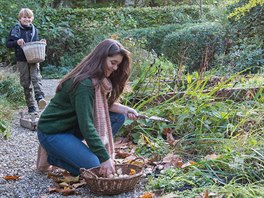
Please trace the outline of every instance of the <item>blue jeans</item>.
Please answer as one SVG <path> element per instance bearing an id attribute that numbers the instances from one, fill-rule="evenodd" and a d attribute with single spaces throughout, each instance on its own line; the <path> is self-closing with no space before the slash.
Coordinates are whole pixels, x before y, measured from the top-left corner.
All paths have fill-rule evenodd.
<path id="1" fill-rule="evenodd" d="M 82 142 L 83 138 L 81 132 L 77 129 L 62 133 L 52 134 L 45 134 L 38 130 L 37 132 L 40 143 L 47 152 L 48 154 L 48 160 L 49 164 L 62 168 L 68 171 L 74 175 L 80 175 L 79 168 L 90 168 L 99 166 L 100 164 L 98 157 Z M 125 115 L 121 114 L 110 112 L 110 118 L 112 129 L 113 136 L 116 134 L 123 124 L 125 120 Z"/>

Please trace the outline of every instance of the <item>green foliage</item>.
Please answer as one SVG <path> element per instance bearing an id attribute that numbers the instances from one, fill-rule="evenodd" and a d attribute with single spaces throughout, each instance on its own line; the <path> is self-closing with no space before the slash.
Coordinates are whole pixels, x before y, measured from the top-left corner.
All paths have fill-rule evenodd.
<path id="1" fill-rule="evenodd" d="M 51 5 L 52 8 L 57 8 L 68 7 L 76 9 L 77 8 L 95 8 L 112 7 L 121 7 L 124 5 L 124 1 L 123 0 L 103 1 L 95 1 L 77 0 L 71 0 L 65 1 L 61 0 L 57 0 L 55 1 L 50 1 L 52 2 Z"/>
<path id="2" fill-rule="evenodd" d="M 7 128 L 6 123 L 4 121 L 0 120 L 0 134 L 2 134 L 6 132 Z"/>
<path id="3" fill-rule="evenodd" d="M 127 93 L 126 92 L 123 98 L 123 103 L 138 109 L 138 110 L 143 111 L 145 110 L 145 104 L 150 104 L 155 98 L 164 93 L 168 92 L 173 91 L 172 83 L 165 83 L 169 79 L 174 79 L 176 76 L 177 67 L 166 60 L 166 58 L 160 56 L 159 58 L 155 57 L 155 54 L 147 53 L 144 51 L 138 51 L 137 58 L 138 58 L 133 66 L 132 71 L 131 78 L 130 78 L 133 82 Z"/>
<path id="4" fill-rule="evenodd" d="M 247 74 L 249 72 L 253 73 L 257 73 L 261 68 L 264 63 L 263 52 L 264 52 L 262 48 L 261 47 L 262 43 L 257 43 L 253 41 L 245 41 L 249 39 L 244 38 L 240 45 L 235 45 L 230 48 L 230 51 L 227 56 L 225 56 L 224 60 L 224 64 L 226 64 L 226 67 L 222 68 L 227 72 L 232 73 L 239 72 L 245 70 Z"/>
<path id="5" fill-rule="evenodd" d="M 173 192 L 178 191 L 191 190 L 191 189 L 199 186 L 201 188 L 211 185 L 214 183 L 212 179 L 207 177 L 198 170 L 192 169 L 192 171 L 187 171 L 183 169 L 173 168 L 172 168 L 161 172 L 160 176 L 157 178 L 149 177 L 148 186 L 147 184 L 147 189 L 151 190 L 155 189 L 159 190 L 163 189 L 166 192 Z"/>
<path id="6" fill-rule="evenodd" d="M 219 149 L 218 156 L 213 159 L 204 157 L 197 161 L 192 165 L 185 168 L 171 168 L 162 171 L 156 178 L 154 174 L 149 177 L 147 185 L 147 189 L 152 191 L 162 189 L 166 192 L 173 192 L 177 195 L 181 196 L 196 197 L 200 193 L 205 191 L 205 189 L 210 189 L 209 193 L 220 194 L 227 196 L 228 195 L 236 197 L 240 195 L 246 195 L 246 197 L 253 197 L 257 195 L 263 195 L 262 190 L 257 191 L 257 185 L 263 185 L 264 171 L 263 167 L 264 163 L 263 148 L 263 138 L 256 134 L 249 137 L 241 136 L 232 140 L 227 140 L 221 149 Z M 239 186 L 243 191 L 243 193 L 232 190 Z M 221 184 L 221 191 L 219 185 L 217 188 L 217 184 Z"/>
<path id="7" fill-rule="evenodd" d="M 13 74 L 7 75 L 7 76 L 2 73 L 0 73 L 0 96 L 1 98 L 5 98 L 11 103 L 15 103 L 22 104 L 23 101 L 24 103 L 24 95 L 23 90 L 19 83 L 19 79 L 17 74 Z"/>
<path id="8" fill-rule="evenodd" d="M 44 38 L 46 38 L 48 42 L 47 52 L 47 56 L 50 57 L 46 62 L 47 64 L 58 65 L 62 65 L 60 60 L 63 56 L 67 56 L 66 51 L 70 54 L 87 54 L 98 42 L 116 32 L 123 30 L 154 26 L 173 23 L 181 23 L 186 21 L 186 17 L 195 20 L 197 16 L 194 12 L 190 11 L 190 7 L 185 6 L 178 8 L 174 7 L 152 8 L 145 8 L 141 9 L 133 8 L 128 8 L 116 9 L 112 8 L 90 9 L 78 9 L 74 10 L 70 9 L 57 9 L 59 10 L 48 9 L 44 10 L 35 17 L 41 22 L 38 25 Z M 67 15 L 67 22 L 61 22 L 61 17 L 63 17 Z M 198 10 L 197 8 L 193 8 L 193 11 Z M 176 16 L 182 15 L 181 19 Z M 52 46 L 48 44 L 52 42 Z"/>
<path id="9" fill-rule="evenodd" d="M 264 3 L 264 1 L 262 0 L 251 0 L 249 1 L 243 5 L 239 7 L 234 8 L 234 9 L 231 13 L 230 12 L 228 16 L 229 18 L 236 17 L 237 20 L 242 16 L 246 14 L 248 12 L 253 8 L 257 6 L 262 6 Z"/>
<path id="10" fill-rule="evenodd" d="M 214 56 L 217 54 L 223 53 L 225 31 L 221 25 L 217 23 L 200 23 L 202 24 L 193 25 L 189 27 L 184 28 L 179 31 L 170 34 L 165 37 L 162 48 L 163 53 L 174 63 L 180 66 L 185 65 L 188 72 L 200 70 L 200 71 L 204 68 L 208 68 L 210 64 L 214 60 Z"/>
<path id="11" fill-rule="evenodd" d="M 153 27 L 136 29 L 125 31 L 123 31 L 119 33 L 120 37 L 128 38 L 137 40 L 141 40 L 143 43 L 142 47 L 147 50 L 150 51 L 154 50 L 157 55 L 161 55 L 163 53 L 162 49 L 163 39 L 161 38 L 165 38 L 168 34 L 179 31 L 184 28 L 189 26 L 196 25 L 194 24 L 184 23 L 186 24 L 176 24 L 166 25 L 159 27 Z"/>
<path id="12" fill-rule="evenodd" d="M 220 189 L 220 187 L 214 190 L 217 192 L 216 190 L 223 192 L 218 194 L 223 194 L 227 196 L 225 197 L 233 197 L 250 198 L 263 197 L 264 195 L 264 191 L 263 186 L 258 184 L 259 183 L 253 184 L 251 184 L 243 185 L 235 183 L 236 184 L 229 184 L 224 187 L 225 188 Z"/>
<path id="13" fill-rule="evenodd" d="M 9 135 L 9 133 L 8 129 L 12 119 L 12 117 L 14 113 L 13 107 L 11 105 L 5 98 L 1 97 L 0 98 L 0 110 L 1 108 L 0 115 L 0 137 L 5 136 L 3 137 L 8 137 Z"/>
<path id="14" fill-rule="evenodd" d="M 41 38 L 45 38 L 47 41 L 47 59 L 41 64 L 45 66 L 48 65 L 64 66 L 66 64 L 61 60 L 66 60 L 69 54 L 79 57 L 84 54 L 86 54 L 100 41 L 105 38 L 109 37 L 117 32 L 125 30 L 140 28 L 157 27 L 169 24 L 177 23 L 178 24 L 186 23 L 186 21 L 199 21 L 199 6 L 187 6 L 173 7 L 173 6 L 149 8 L 150 7 L 140 8 L 133 8 L 129 7 L 121 8 L 79 9 L 62 8 L 54 9 L 49 8 L 41 9 L 37 9 L 32 5 L 35 16 L 34 22 L 35 26 L 39 29 Z M 12 51 L 7 49 L 4 45 L 6 41 L 6 38 L 10 29 L 17 21 L 17 14 L 20 8 L 19 3 L 13 5 L 13 9 L 9 10 L 9 12 L 1 12 L 0 19 L 2 21 L 1 25 L 4 29 L 0 28 L 2 46 L 0 48 L 0 59 L 9 63 L 14 55 Z M 209 6 L 204 6 L 204 13 L 209 12 L 210 8 Z M 79 58 L 73 59 L 71 65 L 76 65 Z M 45 2 L 45 6 L 50 3 Z M 151 46 L 155 44 L 154 42 Z"/>
<path id="15" fill-rule="evenodd" d="M 241 77 L 240 83 L 236 84 L 233 85 L 233 87 L 239 88 L 243 87 L 244 88 L 256 87 L 260 87 L 263 86 L 264 78 L 264 76 L 258 75 L 248 75 L 245 77 Z"/>
<path id="16" fill-rule="evenodd" d="M 196 197 L 210 188 L 209 194 L 212 193 L 221 196 L 239 196 L 242 194 L 230 189 L 243 188 L 243 192 L 249 197 L 264 194 L 256 187 L 263 185 L 264 178 L 263 133 L 263 114 L 264 110 L 263 101 L 263 89 L 259 90 L 255 97 L 248 99 L 244 98 L 244 101 L 236 102 L 230 99 L 223 99 L 215 97 L 215 93 L 222 89 L 229 87 L 246 85 L 251 82 L 242 77 L 237 74 L 228 78 L 224 78 L 213 86 L 210 81 L 212 77 L 208 76 L 202 78 L 195 73 L 183 76 L 182 81 L 174 83 L 162 82 L 165 79 L 163 75 L 168 79 L 173 79 L 173 72 L 166 73 L 160 72 L 161 75 L 154 75 L 160 64 L 165 64 L 159 60 L 155 59 L 149 67 L 145 66 L 143 71 L 139 72 L 143 75 L 134 80 L 133 89 L 128 96 L 131 103 L 138 111 L 150 116 L 157 115 L 172 121 L 172 123 L 163 123 L 146 120 L 131 121 L 126 123 L 125 130 L 138 144 L 136 153 L 150 158 L 154 156 L 158 158 L 163 156 L 167 153 L 176 154 L 184 159 L 192 159 L 195 163 L 191 166 L 184 168 L 172 168 L 159 172 L 157 170 L 152 172 L 148 179 L 147 186 L 148 191 L 164 190 L 165 193 L 171 193 L 178 197 Z M 164 138 L 163 133 L 164 129 L 169 129 L 176 141 L 174 145 L 172 146 L 162 144 Z M 174 87 L 174 92 L 176 95 L 163 100 L 160 96 L 166 97 L 165 93 L 168 93 L 168 86 Z M 260 76 L 258 84 L 263 85 L 262 80 L 263 76 Z M 218 158 L 209 158 L 210 154 L 215 154 Z M 160 86 L 154 86 L 156 82 L 160 82 Z M 252 79 L 256 85 L 257 77 Z M 134 97 L 138 98 L 138 100 L 130 100 Z M 181 90 L 186 91 L 182 94 Z"/>
<path id="17" fill-rule="evenodd" d="M 236 85 L 229 82 L 237 82 L 235 75 L 219 83 L 214 88 L 210 83 L 210 76 L 200 80 L 198 75 L 185 75 L 183 80 L 180 85 L 176 80 L 176 84 L 167 82 L 163 76 L 155 76 L 155 71 L 159 68 L 159 64 L 153 64 L 149 67 L 145 67 L 146 72 L 141 74 L 143 75 L 134 81 L 133 89 L 122 101 L 135 108 L 140 112 L 141 111 L 148 115 L 158 115 L 174 122 L 170 124 L 140 120 L 126 125 L 126 130 L 132 132 L 130 128 L 133 128 L 133 134 L 147 133 L 156 138 L 162 136 L 163 128 L 171 128 L 175 137 L 178 139 L 177 148 L 186 152 L 191 151 L 197 155 L 209 153 L 217 151 L 217 145 L 223 145 L 225 138 L 234 137 L 241 134 L 250 132 L 257 133 L 263 128 L 263 96 L 261 100 L 263 89 L 260 89 L 253 101 L 247 101 L 246 95 L 244 99 L 246 101 L 238 103 L 232 100 L 219 100 L 214 96 L 219 90 Z M 174 90 L 177 94 L 164 101 L 161 96 L 165 97 L 167 93 Z M 173 72 L 163 73 L 159 73 L 166 76 L 169 79 L 173 79 Z M 234 97 L 240 98 L 239 92 L 233 92 Z M 133 135 L 135 139 L 139 140 L 139 135 Z M 180 90 L 185 90 L 184 94 L 181 94 Z"/>
<path id="18" fill-rule="evenodd" d="M 156 137 L 158 138 L 152 138 L 154 137 L 146 133 L 145 134 L 141 133 L 139 137 L 136 137 L 134 136 L 134 141 L 135 139 L 138 146 L 136 149 L 136 151 L 140 156 L 144 156 L 148 158 L 152 158 L 154 156 L 160 159 L 166 155 L 169 151 L 169 147 L 166 144 L 161 136 Z M 132 135 L 136 135 L 136 133 L 132 134 Z M 159 149 L 162 148 L 164 149 Z"/>
<path id="19" fill-rule="evenodd" d="M 233 17 L 229 17 L 229 22 L 227 28 L 229 31 L 228 37 L 229 37 L 229 47 L 227 56 L 223 58 L 223 66 L 230 68 L 228 72 L 237 71 L 241 71 L 247 68 L 251 68 L 246 72 L 256 73 L 262 69 L 263 65 L 263 43 L 264 39 L 263 34 L 264 25 L 263 23 L 264 17 L 263 10 L 263 6 L 255 1 L 240 0 L 233 4 L 232 4 L 227 7 L 227 11 Z M 247 8 L 247 10 L 242 10 L 239 8 Z M 257 2 L 260 2 L 263 4 L 263 0 Z M 237 18 L 234 16 L 238 16 Z"/>
<path id="20" fill-rule="evenodd" d="M 17 74 L 11 74 L 7 72 L 0 72 L 0 110 L 1 108 L 0 115 L 0 134 L 2 134 L 7 137 L 8 137 L 8 127 L 11 122 L 13 114 L 15 109 L 24 102 L 24 94 L 18 80 L 19 78 Z"/>

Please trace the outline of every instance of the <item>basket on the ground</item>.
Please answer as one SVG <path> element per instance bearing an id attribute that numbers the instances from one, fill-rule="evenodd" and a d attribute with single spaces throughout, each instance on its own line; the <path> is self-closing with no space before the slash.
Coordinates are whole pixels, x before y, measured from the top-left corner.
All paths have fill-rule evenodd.
<path id="1" fill-rule="evenodd" d="M 28 63 L 39 63 L 44 61 L 45 59 L 45 55 L 46 43 L 44 42 L 38 41 L 34 41 L 36 42 L 29 42 L 24 45 L 21 46 L 21 47 L 23 50 L 26 57 Z"/>
<path id="2" fill-rule="evenodd" d="M 103 195 L 114 195 L 130 191 L 134 189 L 136 184 L 137 184 L 141 177 L 143 172 L 143 166 L 141 167 L 137 165 L 130 163 L 129 164 L 125 164 L 115 165 L 115 169 L 117 170 L 121 168 L 124 175 L 125 174 L 129 176 L 125 177 L 109 178 L 100 177 L 99 174 L 100 167 L 99 167 L 88 169 L 80 168 L 81 175 L 84 179 L 85 178 L 87 185 L 90 191 L 96 194 Z M 135 170 L 135 174 L 131 175 L 130 174 L 131 169 Z M 142 159 L 144 163 L 143 158 L 136 158 L 136 159 L 132 161 L 132 162 L 138 159 Z"/>

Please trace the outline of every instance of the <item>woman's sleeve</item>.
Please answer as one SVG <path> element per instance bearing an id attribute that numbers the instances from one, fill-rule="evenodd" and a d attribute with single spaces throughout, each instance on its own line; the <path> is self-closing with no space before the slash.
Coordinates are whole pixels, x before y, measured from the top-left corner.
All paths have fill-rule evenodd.
<path id="1" fill-rule="evenodd" d="M 73 95 L 72 95 L 75 108 L 77 116 L 79 128 L 90 149 L 99 159 L 101 163 L 109 159 L 110 157 L 105 147 L 102 142 L 98 133 L 94 125 L 94 89 L 86 84 L 80 83 L 76 88 Z"/>

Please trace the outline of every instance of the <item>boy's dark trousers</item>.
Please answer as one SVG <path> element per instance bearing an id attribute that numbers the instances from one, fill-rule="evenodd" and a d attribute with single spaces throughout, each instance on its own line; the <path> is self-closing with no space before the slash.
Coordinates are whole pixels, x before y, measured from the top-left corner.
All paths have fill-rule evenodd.
<path id="1" fill-rule="evenodd" d="M 18 70 L 20 74 L 20 83 L 24 90 L 25 97 L 26 103 L 28 107 L 33 106 L 35 106 L 35 102 L 34 97 L 35 96 L 36 101 L 38 97 L 44 97 L 44 94 L 42 90 L 42 85 L 41 81 L 42 77 L 40 73 L 40 70 L 39 63 L 30 63 L 18 61 L 16 64 Z M 33 92 L 34 90 L 34 94 L 33 96 Z"/>

